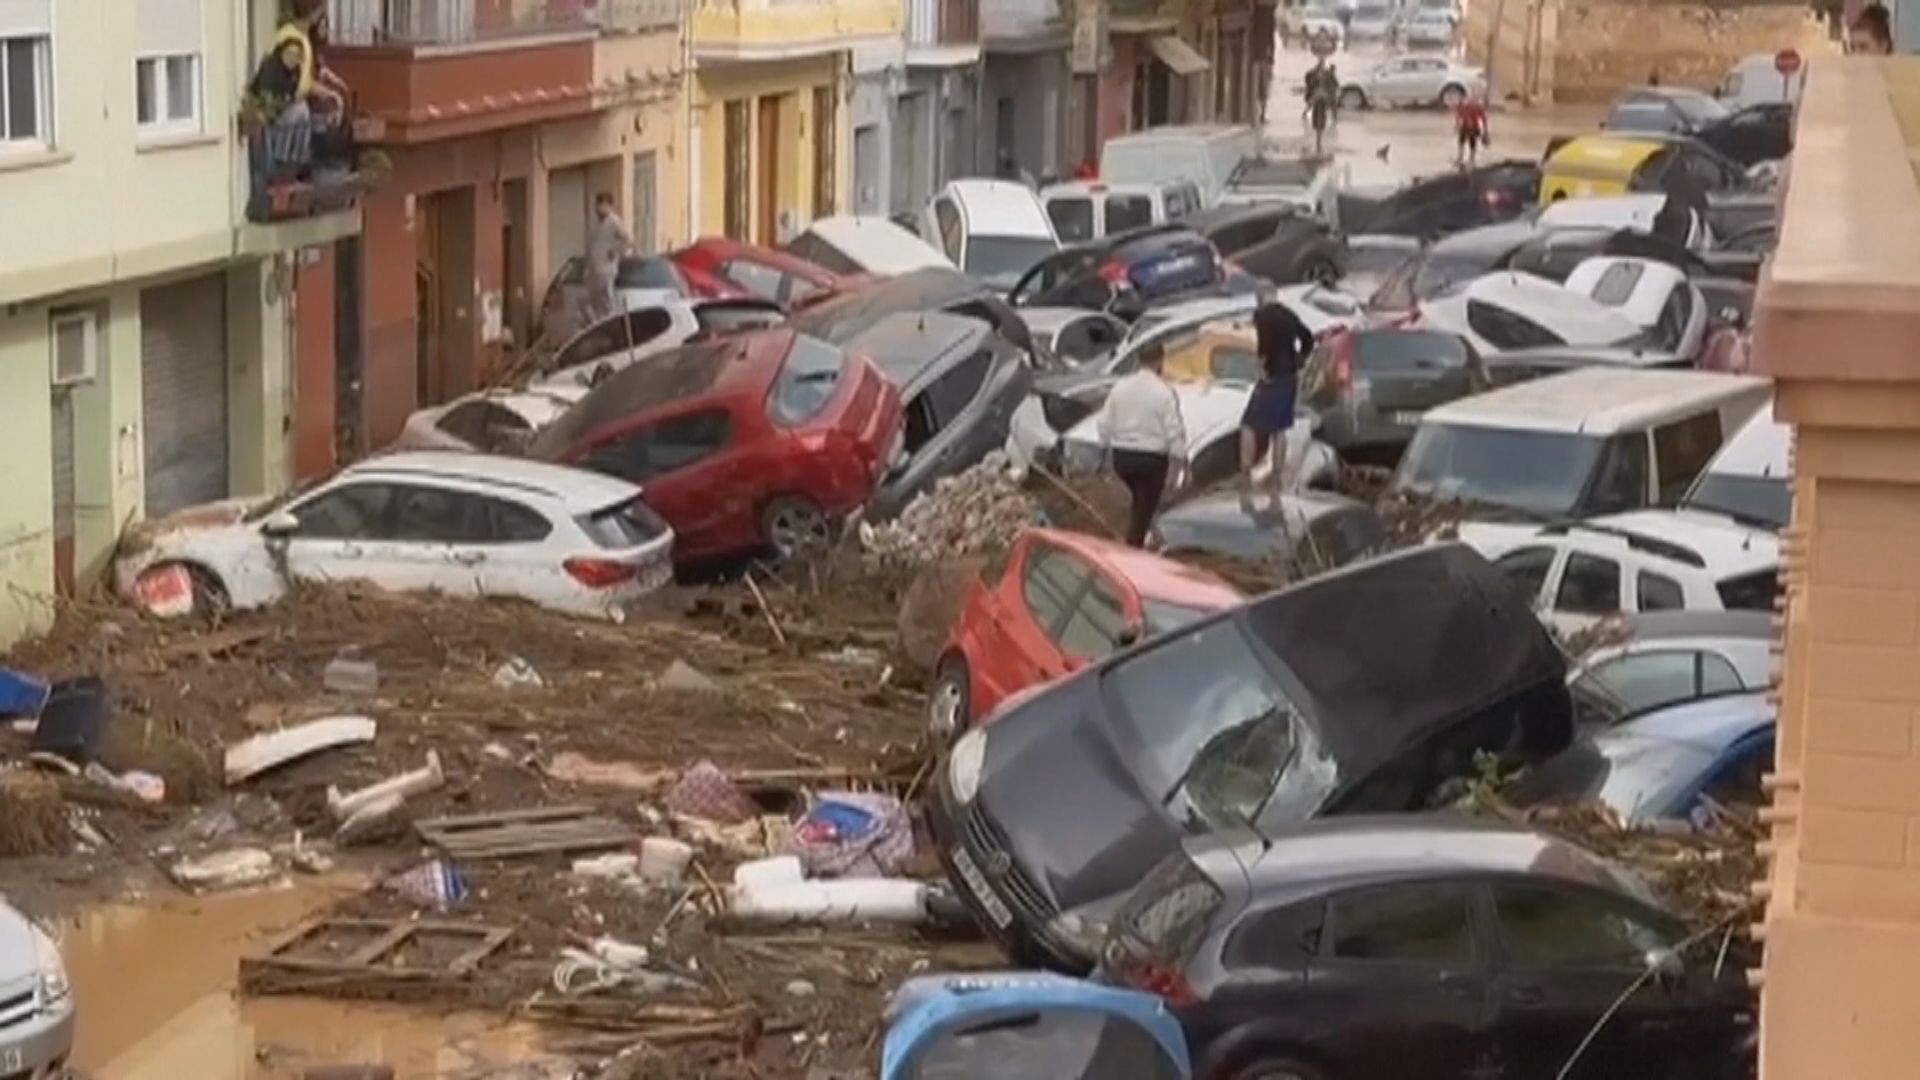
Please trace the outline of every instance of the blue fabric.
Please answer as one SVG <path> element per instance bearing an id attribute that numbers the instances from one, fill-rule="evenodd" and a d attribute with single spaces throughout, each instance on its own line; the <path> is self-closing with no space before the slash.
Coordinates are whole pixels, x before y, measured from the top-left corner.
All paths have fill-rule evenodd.
<path id="1" fill-rule="evenodd" d="M 1289 430 L 1295 420 L 1297 389 L 1297 378 L 1263 379 L 1254 385 L 1241 422 L 1242 426 L 1264 436 L 1270 436 Z"/>
<path id="2" fill-rule="evenodd" d="M 0 716 L 37 717 L 45 706 L 50 692 L 49 684 L 43 680 L 8 669 L 0 668 Z"/>

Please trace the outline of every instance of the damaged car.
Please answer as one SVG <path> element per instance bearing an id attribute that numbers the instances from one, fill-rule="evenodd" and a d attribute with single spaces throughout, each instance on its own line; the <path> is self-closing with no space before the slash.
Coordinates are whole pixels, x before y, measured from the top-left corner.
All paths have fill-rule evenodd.
<path id="1" fill-rule="evenodd" d="M 956 743 L 938 773 L 929 818 L 947 874 L 980 924 L 1016 959 L 1082 971 L 1097 957 L 1108 920 L 1130 890 L 1186 837 L 1243 825 L 1271 833 L 1321 815 L 1424 809 L 1444 782 L 1471 773 L 1482 751 L 1532 762 L 1566 747 L 1573 725 L 1562 654 L 1521 597 L 1494 568 L 1462 544 L 1440 544 L 1404 551 L 1316 577 L 1135 645 L 1009 703 Z"/>
<path id="2" fill-rule="evenodd" d="M 1329 492 L 1313 491 L 1251 496 L 1227 489 L 1190 498 L 1160 512 L 1147 538 L 1149 548 L 1177 557 L 1195 554 L 1220 556 L 1285 572 L 1283 580 L 1297 580 L 1319 571 L 1346 565 L 1387 548 L 1386 526 L 1372 505 Z"/>
<path id="3" fill-rule="evenodd" d="M 494 453 L 520 453 L 537 431 L 558 417 L 586 394 L 586 389 L 560 380 L 521 390 L 486 390 L 464 395 L 447 403 L 422 409 L 410 415 L 392 446 L 397 449 L 441 450 Z"/>
<path id="4" fill-rule="evenodd" d="M 981 319 L 1038 365 L 1049 354 L 1036 349 L 1033 335 L 1018 313 L 991 286 L 952 269 L 932 267 L 908 272 L 835 296 L 796 315 L 792 323 L 801 333 L 841 346 L 893 314 L 939 311 Z"/>
<path id="5" fill-rule="evenodd" d="M 850 350 L 869 357 L 900 391 L 904 410 L 904 456 L 891 463 L 868 504 L 865 517 L 875 520 L 889 519 L 940 478 L 967 469 L 1004 444 L 1011 415 L 1027 394 L 1033 377 L 1020 351 L 980 319 L 937 312 L 892 314 L 848 342 Z"/>
<path id="6" fill-rule="evenodd" d="M 534 438 L 527 452 L 540 460 L 575 464 L 646 486 L 648 503 L 675 529 L 677 564 L 771 552 L 782 558 L 828 543 L 838 522 L 864 505 L 900 447 L 901 394 L 869 359 L 783 327 L 747 332 L 684 346 L 612 374 L 570 410 Z"/>
<path id="7" fill-rule="evenodd" d="M 574 468 L 499 456 L 432 452 L 398 452 L 359 462 L 314 487 L 281 499 L 226 500 L 137 525 L 125 539 L 115 567 L 118 589 L 152 613 L 165 614 L 256 608 L 275 603 L 298 582 L 360 581 L 391 591 L 435 591 L 454 596 L 520 598 L 554 610 L 617 620 L 627 604 L 670 580 L 674 532 L 641 500 L 642 489 L 623 481 Z"/>
<path id="8" fill-rule="evenodd" d="M 1203 491 L 1241 475 L 1240 426 L 1252 394 L 1252 382 L 1208 381 L 1170 382 L 1185 426 L 1186 444 L 1168 472 L 1167 493 L 1171 496 Z M 1303 404 L 1296 409 L 1296 421 L 1283 435 L 1286 447 L 1282 488 L 1292 492 L 1314 487 L 1331 488 L 1338 478 L 1339 462 L 1332 450 L 1312 436 L 1312 414 Z M 1037 463 L 1063 474 L 1091 474 L 1104 470 L 1107 450 L 1099 431 L 1100 416 L 1096 410 L 1062 435 L 1052 450 L 1036 456 Z M 1272 458 L 1264 455 L 1250 474 L 1254 484 L 1266 484 L 1271 473 Z"/>

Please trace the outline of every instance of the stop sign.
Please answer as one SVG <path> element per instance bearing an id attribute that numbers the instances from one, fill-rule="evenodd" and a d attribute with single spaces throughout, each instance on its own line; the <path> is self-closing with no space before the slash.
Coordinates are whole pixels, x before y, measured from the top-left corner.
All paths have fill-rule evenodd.
<path id="1" fill-rule="evenodd" d="M 1783 76 L 1790 77 L 1798 72 L 1802 65 L 1802 58 L 1796 50 L 1789 48 L 1776 52 L 1774 59 L 1774 65 L 1777 71 Z"/>

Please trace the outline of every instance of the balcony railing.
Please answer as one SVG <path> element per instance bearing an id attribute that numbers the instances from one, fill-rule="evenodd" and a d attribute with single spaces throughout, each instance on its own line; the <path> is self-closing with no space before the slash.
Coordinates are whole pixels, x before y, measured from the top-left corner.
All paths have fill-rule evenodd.
<path id="1" fill-rule="evenodd" d="M 956 45 L 976 45 L 980 40 L 980 0 L 903 0 L 903 19 L 906 29 L 906 41 L 909 46 L 919 48 Z"/>
<path id="2" fill-rule="evenodd" d="M 264 123 L 250 116 L 242 119 L 249 164 L 249 187 L 246 213 L 249 221 L 264 224 L 312 216 L 352 207 L 371 178 L 357 170 L 354 125 L 324 124 L 308 119 Z"/>
<path id="3" fill-rule="evenodd" d="M 345 46 L 406 45 L 461 45 L 535 35 L 588 31 L 600 26 L 602 6 L 632 13 L 638 5 L 597 0 L 330 0 L 333 41 Z"/>
<path id="4" fill-rule="evenodd" d="M 986 38 L 1013 39 L 1063 30 L 1067 26 L 1068 18 L 1063 13 L 1061 0 L 976 0 L 980 28 Z"/>

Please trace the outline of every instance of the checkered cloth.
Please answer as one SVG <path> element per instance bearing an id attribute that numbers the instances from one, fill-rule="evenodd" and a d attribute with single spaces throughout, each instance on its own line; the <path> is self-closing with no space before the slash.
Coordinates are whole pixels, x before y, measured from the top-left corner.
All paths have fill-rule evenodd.
<path id="1" fill-rule="evenodd" d="M 713 761 L 703 759 L 686 771 L 667 797 L 666 808 L 674 815 L 697 818 L 722 824 L 736 824 L 755 816 L 756 808 Z"/>

